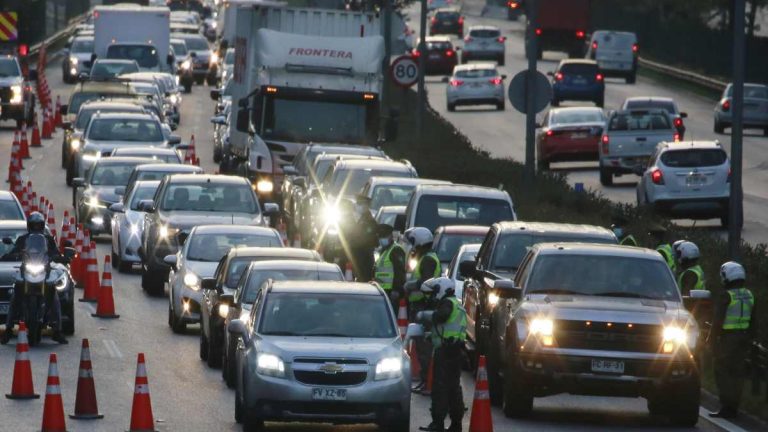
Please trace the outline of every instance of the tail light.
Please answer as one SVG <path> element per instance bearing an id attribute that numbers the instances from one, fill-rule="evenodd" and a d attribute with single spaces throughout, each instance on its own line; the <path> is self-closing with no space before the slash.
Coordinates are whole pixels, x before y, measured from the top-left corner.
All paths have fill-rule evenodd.
<path id="1" fill-rule="evenodd" d="M 18 53 L 20 57 L 25 57 L 28 55 L 29 51 L 29 46 L 26 44 L 20 44 L 18 47 Z"/>
<path id="2" fill-rule="evenodd" d="M 576 38 L 579 39 L 584 39 L 586 34 L 585 33 L 583 30 L 577 30 L 576 33 Z"/>
<path id="3" fill-rule="evenodd" d="M 637 53 L 639 49 L 639 47 L 637 43 L 636 43 L 632 45 L 632 51 L 635 53 Z"/>
<path id="4" fill-rule="evenodd" d="M 433 25 L 437 23 L 437 19 L 436 17 L 432 17 L 430 21 L 432 25 Z"/>
<path id="5" fill-rule="evenodd" d="M 562 81 L 564 79 L 564 75 L 560 72 L 557 72 L 555 75 L 555 80 L 558 81 Z"/>
<path id="6" fill-rule="evenodd" d="M 603 82 L 604 78 L 603 74 L 599 73 L 597 73 L 595 78 L 597 82 Z"/>
<path id="7" fill-rule="evenodd" d="M 449 84 L 453 87 L 458 87 L 464 84 L 464 81 L 456 79 L 451 79 L 449 82 Z"/>
<path id="8" fill-rule="evenodd" d="M 683 122 L 682 118 L 678 117 L 674 119 L 673 123 L 676 128 L 679 128 L 683 126 Z"/>
<path id="9" fill-rule="evenodd" d="M 536 30 L 535 28 L 535 33 L 538 37 L 539 36 L 542 34 L 542 30 L 541 28 L 537 28 Z"/>
<path id="10" fill-rule="evenodd" d="M 663 185 L 664 183 L 664 179 L 662 171 L 660 169 L 656 168 L 651 173 L 651 179 L 653 183 L 659 185 Z"/>
<path id="11" fill-rule="evenodd" d="M 603 135 L 601 138 L 601 145 L 602 153 L 607 155 L 609 152 L 609 145 L 610 141 L 608 135 Z"/>
<path id="12" fill-rule="evenodd" d="M 464 17 L 459 17 L 458 22 L 459 25 L 463 25 L 464 23 Z"/>
<path id="13" fill-rule="evenodd" d="M 727 182 L 730 183 L 731 181 L 732 173 L 732 169 L 729 167 L 727 178 Z"/>
<path id="14" fill-rule="evenodd" d="M 673 139 L 675 142 L 679 142 L 681 138 L 680 134 L 678 133 L 674 133 L 673 138 Z"/>
<path id="15" fill-rule="evenodd" d="M 517 9 L 519 6 L 519 2 L 515 1 L 509 1 L 508 3 L 508 7 L 510 7 L 512 9 Z"/>
<path id="16" fill-rule="evenodd" d="M 448 57 L 453 57 L 454 53 L 455 52 L 451 49 L 447 49 L 449 50 L 446 50 L 445 55 Z"/>
<path id="17" fill-rule="evenodd" d="M 721 106 L 722 110 L 726 112 L 730 110 L 730 106 L 731 106 L 730 100 L 726 99 L 722 101 Z"/>
<path id="18" fill-rule="evenodd" d="M 502 36 L 501 36 L 497 38 L 497 41 L 500 43 L 504 43 L 506 41 L 506 37 Z"/>
<path id="19" fill-rule="evenodd" d="M 503 80 L 502 79 L 501 77 L 496 77 L 489 80 L 490 83 L 496 86 L 501 85 Z"/>
<path id="20" fill-rule="evenodd" d="M 414 50 L 412 53 L 412 56 L 415 58 L 419 58 L 421 54 L 418 50 Z"/>
<path id="21" fill-rule="evenodd" d="M 593 41 L 591 47 L 592 45 L 592 50 L 597 50 L 598 46 L 598 42 L 597 41 Z"/>
<path id="22" fill-rule="evenodd" d="M 465 37 L 464 40 L 467 43 L 471 42 L 473 40 L 471 36 L 470 37 L 469 35 Z"/>
<path id="23" fill-rule="evenodd" d="M 547 130 L 546 132 L 546 136 L 553 136 L 554 134 L 555 133 L 551 130 Z"/>

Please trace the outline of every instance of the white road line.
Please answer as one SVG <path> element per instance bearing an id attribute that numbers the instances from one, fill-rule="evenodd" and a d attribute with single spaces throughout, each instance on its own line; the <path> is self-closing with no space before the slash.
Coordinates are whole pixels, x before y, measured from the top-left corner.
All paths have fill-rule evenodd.
<path id="1" fill-rule="evenodd" d="M 709 411 L 700 406 L 699 412 L 700 416 L 708 421 L 725 430 L 729 432 L 749 432 L 744 429 L 733 423 L 725 419 L 721 418 L 713 418 L 708 415 Z"/>
<path id="2" fill-rule="evenodd" d="M 123 356 L 114 340 L 103 340 L 103 343 L 111 358 L 122 358 Z"/>

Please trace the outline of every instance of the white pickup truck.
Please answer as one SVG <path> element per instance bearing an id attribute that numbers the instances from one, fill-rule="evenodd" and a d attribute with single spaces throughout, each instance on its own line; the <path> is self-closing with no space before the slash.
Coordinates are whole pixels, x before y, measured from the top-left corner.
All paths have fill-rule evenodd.
<path id="1" fill-rule="evenodd" d="M 679 136 L 666 110 L 626 110 L 613 112 L 609 117 L 605 131 L 601 137 L 599 159 L 600 181 L 602 185 L 609 186 L 613 184 L 613 176 L 636 172 L 636 166 L 645 166 L 658 143 L 678 141 Z"/>

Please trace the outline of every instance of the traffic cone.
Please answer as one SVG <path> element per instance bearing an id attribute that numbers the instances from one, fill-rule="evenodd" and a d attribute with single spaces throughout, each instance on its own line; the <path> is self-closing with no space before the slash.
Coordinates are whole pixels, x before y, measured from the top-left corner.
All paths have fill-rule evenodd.
<path id="1" fill-rule="evenodd" d="M 84 280 L 84 287 L 83 296 L 79 301 L 86 302 L 94 302 L 98 301 L 99 291 L 99 286 L 98 265 L 95 254 L 95 248 L 96 250 L 95 242 L 91 241 L 86 260 L 86 274 Z"/>
<path id="2" fill-rule="evenodd" d="M 20 139 L 18 129 L 14 133 L 11 149 L 12 157 L 18 161 L 16 163 L 19 169 L 24 169 L 23 163 L 23 159 L 21 156 Z"/>
<path id="3" fill-rule="evenodd" d="M 131 413 L 130 432 L 154 431 L 154 424 L 145 362 L 145 358 L 143 353 L 138 353 L 137 368 L 135 383 L 135 388 Z"/>
<path id="4" fill-rule="evenodd" d="M 69 229 L 68 240 L 71 247 L 74 247 L 76 240 L 77 229 L 74 217 L 70 217 L 69 221 Z"/>
<path id="5" fill-rule="evenodd" d="M 8 176 L 6 182 L 13 185 L 14 179 L 14 174 L 17 169 L 17 164 L 18 154 L 16 150 L 16 147 L 12 147 L 11 157 L 9 161 Z"/>
<path id="6" fill-rule="evenodd" d="M 5 395 L 10 399 L 36 399 L 40 396 L 34 393 L 30 359 L 29 358 L 29 348 L 27 336 L 27 329 L 24 322 L 19 322 L 19 328 L 16 347 L 16 358 L 15 362 L 11 393 Z M 12 331 L 12 328 L 6 328 L 6 332 Z"/>
<path id="7" fill-rule="evenodd" d="M 408 322 L 407 309 L 407 305 L 405 299 L 400 299 L 398 313 L 397 321 L 400 333 L 402 339 L 404 339 L 407 330 Z"/>
<path id="8" fill-rule="evenodd" d="M 86 420 L 103 418 L 104 416 L 98 412 L 98 408 L 89 347 L 89 340 L 84 338 L 82 341 L 81 355 L 76 395 L 75 410 L 69 417 L 75 419 L 81 419 Z"/>
<path id="9" fill-rule="evenodd" d="M 13 194 L 18 198 L 22 196 L 22 181 L 20 172 L 18 170 L 14 170 L 12 179 L 11 180 L 11 185 L 10 189 Z"/>
<path id="10" fill-rule="evenodd" d="M 66 428 L 65 421 L 57 361 L 57 357 L 55 353 L 51 353 L 50 356 L 47 383 L 42 422 L 42 432 L 66 432 Z"/>
<path id="11" fill-rule="evenodd" d="M 26 215 L 30 214 L 29 213 L 28 194 L 28 190 L 26 186 L 23 186 L 22 191 L 21 205 L 24 213 Z"/>
<path id="12" fill-rule="evenodd" d="M 29 152 L 29 143 L 27 139 L 27 127 L 26 122 L 23 122 L 21 128 L 19 146 L 19 154 L 21 158 L 26 159 L 32 158 Z"/>
<path id="13" fill-rule="evenodd" d="M 106 318 L 119 318 L 119 315 L 115 314 L 115 309 L 113 295 L 111 271 L 111 256 L 106 254 L 104 261 L 104 269 L 102 275 L 101 285 L 98 293 L 96 313 L 91 314 L 93 317 Z"/>
<path id="14" fill-rule="evenodd" d="M 54 240 L 58 238 L 55 219 L 55 212 L 52 203 L 48 202 L 47 205 L 47 224 L 50 230 L 50 232 Z"/>
<path id="15" fill-rule="evenodd" d="M 470 417 L 469 432 L 493 432 L 493 424 L 492 420 L 490 399 L 485 356 L 481 355 L 479 359 L 474 397 Z"/>
<path id="16" fill-rule="evenodd" d="M 69 238 L 69 230 L 70 228 L 68 211 L 66 209 L 64 212 L 62 225 L 61 228 L 61 236 L 59 240 L 59 245 L 60 251 L 64 252 L 63 251 Z"/>
<path id="17" fill-rule="evenodd" d="M 193 164 L 194 166 L 196 159 L 196 154 L 195 137 L 192 133 L 191 137 L 186 154 L 186 160 L 189 164 Z"/>
<path id="18" fill-rule="evenodd" d="M 42 139 L 51 139 L 53 131 L 52 130 L 51 120 L 50 118 L 49 111 L 46 107 L 43 111 L 43 120 L 42 135 Z"/>
<path id="19" fill-rule="evenodd" d="M 417 352 L 413 341 L 409 341 L 408 354 L 411 360 L 411 376 L 412 380 L 419 380 L 421 373 L 421 366 L 419 361 Z"/>
<path id="20" fill-rule="evenodd" d="M 61 102 L 60 95 L 57 95 L 56 98 L 55 110 L 54 115 L 54 125 L 59 128 L 62 127 L 63 121 L 62 123 L 61 108 Z"/>
<path id="21" fill-rule="evenodd" d="M 354 281 L 353 268 L 351 261 L 346 262 L 345 271 L 345 280 L 348 281 Z"/>
<path id="22" fill-rule="evenodd" d="M 195 157 L 195 160 L 194 165 L 196 166 L 200 166 L 200 159 L 199 157 Z"/>
<path id="23" fill-rule="evenodd" d="M 38 206 L 38 200 L 36 192 L 32 191 L 31 193 L 30 206 L 30 214 L 39 211 Z"/>
<path id="24" fill-rule="evenodd" d="M 70 271 L 77 286 L 82 286 L 82 282 L 83 238 L 82 228 L 79 226 L 74 226 L 71 232 L 75 231 L 76 235 L 74 246 L 76 253 L 72 260 L 70 262 Z M 72 218 L 70 222 L 74 222 L 74 218 Z"/>
<path id="25" fill-rule="evenodd" d="M 32 124 L 31 140 L 30 145 L 32 147 L 42 147 L 41 140 L 40 130 L 38 127 L 38 121 L 37 114 L 35 114 L 33 123 Z"/>

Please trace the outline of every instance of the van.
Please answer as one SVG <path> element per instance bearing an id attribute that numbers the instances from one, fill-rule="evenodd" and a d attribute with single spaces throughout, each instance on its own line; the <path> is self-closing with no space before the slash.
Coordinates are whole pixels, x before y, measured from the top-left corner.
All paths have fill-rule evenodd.
<path id="1" fill-rule="evenodd" d="M 637 70 L 638 46 L 636 33 L 599 30 L 592 34 L 586 57 L 597 61 L 599 67 L 601 72 L 604 76 L 623 77 L 628 85 L 635 83 Z"/>

